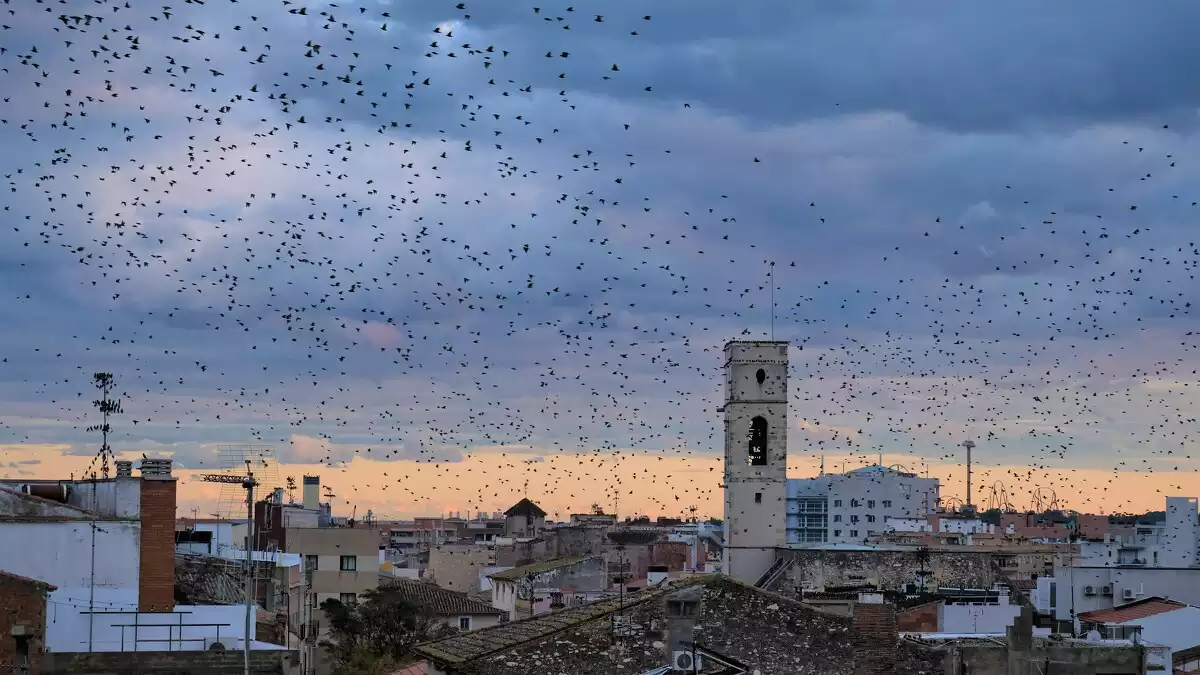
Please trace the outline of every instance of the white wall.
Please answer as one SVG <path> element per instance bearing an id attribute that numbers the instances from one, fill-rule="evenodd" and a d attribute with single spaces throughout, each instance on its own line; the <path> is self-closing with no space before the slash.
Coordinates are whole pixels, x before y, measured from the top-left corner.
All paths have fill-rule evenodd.
<path id="1" fill-rule="evenodd" d="M 932 526 L 928 520 L 924 518 L 915 518 L 887 517 L 885 520 L 885 531 L 892 532 L 932 532 Z"/>
<path id="2" fill-rule="evenodd" d="M 122 518 L 138 518 L 140 511 L 140 497 L 141 483 L 139 478 L 132 477 L 108 480 L 72 482 L 68 501 L 70 505 L 107 516 Z"/>
<path id="3" fill-rule="evenodd" d="M 1197 539 L 1200 534 L 1200 523 L 1198 523 L 1198 500 L 1194 497 L 1167 497 L 1165 508 L 1165 529 L 1164 534 L 1165 542 L 1162 566 L 1167 567 L 1187 567 L 1197 563 Z"/>
<path id="4" fill-rule="evenodd" d="M 507 612 L 510 619 L 515 617 L 516 586 L 515 582 L 503 580 L 492 580 L 491 589 L 491 606 L 497 609 Z"/>
<path id="5" fill-rule="evenodd" d="M 977 519 L 947 518 L 938 518 L 938 531 L 942 533 L 957 533 L 961 534 L 974 533 L 995 533 L 995 526 Z"/>
<path id="6" fill-rule="evenodd" d="M 233 536 L 233 523 L 197 523 L 193 529 L 198 532 L 212 532 L 212 548 L 215 552 L 219 546 L 236 546 L 240 547 L 244 546 L 244 536 L 235 542 Z"/>
<path id="7" fill-rule="evenodd" d="M 1200 607 L 1190 606 L 1180 609 L 1130 621 L 1125 625 L 1139 625 L 1143 627 L 1142 636 L 1147 642 L 1168 646 L 1172 651 L 1179 651 L 1200 645 Z"/>
<path id="8" fill-rule="evenodd" d="M 219 638 L 228 648 L 245 634 L 245 605 L 175 606 L 175 613 L 113 613 L 97 606 L 96 614 L 87 614 L 87 606 L 73 607 L 55 604 L 48 610 L 46 644 L 48 650 L 56 652 L 97 651 L 189 651 L 206 649 L 206 643 L 198 641 L 180 641 L 180 637 L 190 640 L 194 638 Z M 97 598 L 107 602 L 133 601 L 136 605 L 136 592 L 110 591 L 104 594 L 97 588 Z M 255 623 L 251 620 L 251 640 L 255 638 Z M 229 624 L 220 626 L 203 626 L 195 624 Z"/>
<path id="9" fill-rule="evenodd" d="M 945 604 L 939 610 L 939 632 L 1004 634 L 1009 626 L 1013 624 L 1015 618 L 1020 612 L 1020 604 L 1010 604 L 1006 596 L 1001 596 L 1001 602 L 997 604 Z"/>
<path id="10" fill-rule="evenodd" d="M 1151 596 L 1159 596 L 1194 605 L 1200 605 L 1200 568 L 1183 569 L 1110 567 L 1068 567 L 1056 566 L 1054 576 L 1058 589 L 1057 604 L 1055 618 L 1064 621 L 1071 620 L 1072 594 L 1076 613 L 1109 608 L 1132 601 L 1124 598 L 1124 589 L 1133 589 L 1135 600 Z M 1105 584 L 1111 586 L 1113 592 L 1111 596 L 1106 596 L 1100 591 Z M 1085 587 L 1091 585 L 1096 593 L 1090 596 L 1084 594 Z M 1039 577 L 1039 589 L 1043 581 Z"/>
<path id="11" fill-rule="evenodd" d="M 136 595 L 138 587 L 140 551 L 140 523 L 133 521 L 99 521 L 95 523 L 94 570 L 92 524 L 88 521 L 57 521 L 53 522 L 3 523 L 0 528 L 0 569 L 57 585 L 59 595 L 68 592 L 74 596 L 79 588 L 88 588 L 93 582 L 97 588 L 132 589 Z"/>

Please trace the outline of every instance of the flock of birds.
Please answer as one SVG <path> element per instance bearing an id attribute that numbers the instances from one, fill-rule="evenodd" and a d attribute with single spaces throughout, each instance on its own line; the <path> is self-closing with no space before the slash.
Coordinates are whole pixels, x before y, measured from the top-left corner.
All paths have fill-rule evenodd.
<path id="1" fill-rule="evenodd" d="M 608 16 L 597 3 L 517 5 L 208 0 L 147 4 L 121 0 L 3 0 L 0 22 L 0 133 L 4 146 L 3 248 L 7 315 L 60 328 L 66 306 L 79 320 L 36 341 L 9 336 L 0 373 L 18 400 L 56 406 L 56 425 L 33 426 L 8 418 L 12 442 L 53 442 L 46 430 L 94 425 L 92 371 L 113 372 L 125 410 L 112 420 L 112 450 L 145 450 L 147 438 L 206 443 L 176 456 L 187 468 L 212 469 L 217 442 L 274 444 L 283 459 L 343 469 L 358 457 L 381 461 L 370 482 L 324 477 L 347 504 L 373 500 L 413 513 L 434 489 L 454 503 L 489 511 L 528 495 L 581 511 L 601 485 L 608 499 L 673 516 L 702 503 L 719 515 L 721 470 L 659 475 L 637 457 L 707 461 L 722 447 L 720 346 L 729 338 L 791 339 L 792 463 L 822 458 L 953 465 L 967 436 L 980 442 L 978 476 L 1028 496 L 1055 479 L 1082 495 L 1072 508 L 1120 510 L 1142 497 L 1108 489 L 1123 471 L 1192 473 L 1193 296 L 1199 253 L 1191 237 L 1161 224 L 1196 217 L 1194 197 L 1148 191 L 1147 183 L 1176 181 L 1190 157 L 1117 140 L 1139 179 L 1098 193 L 1025 199 L 1016 178 L 994 185 L 992 201 L 1023 215 L 1002 223 L 932 213 L 925 224 L 887 224 L 860 255 L 807 247 L 809 240 L 858 247 L 836 208 L 798 186 L 775 216 L 748 194 L 790 172 L 789 159 L 767 145 L 721 151 L 721 163 L 706 162 L 705 105 L 663 96 L 622 58 L 663 24 L 653 11 Z M 1113 470 L 1107 483 L 1083 486 L 1069 472 L 1079 465 Z M 1110 212 L 1082 213 L 1078 203 L 1112 205 Z M 697 175 L 712 182 L 713 192 L 692 191 Z M 496 474 L 464 482 L 466 470 Z"/>

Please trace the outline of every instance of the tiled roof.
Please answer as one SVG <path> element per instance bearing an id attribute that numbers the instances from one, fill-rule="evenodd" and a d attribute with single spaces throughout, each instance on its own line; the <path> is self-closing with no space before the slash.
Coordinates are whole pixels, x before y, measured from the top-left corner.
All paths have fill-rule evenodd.
<path id="1" fill-rule="evenodd" d="M 574 565 L 595 556 L 580 556 L 567 556 L 534 563 L 491 574 L 490 579 L 513 580 L 536 574 Z"/>
<path id="2" fill-rule="evenodd" d="M 703 583 L 707 578 L 699 577 L 688 583 L 641 591 L 618 598 L 613 598 L 516 621 L 504 623 L 416 646 L 413 651 L 419 656 L 441 663 L 451 665 L 465 663 L 530 642 L 539 640 L 589 621 L 622 611 L 655 599 L 684 587 Z"/>
<path id="3" fill-rule="evenodd" d="M 448 590 L 427 582 L 393 578 L 380 581 L 386 588 L 394 589 L 404 598 L 420 605 L 432 614 L 440 616 L 476 615 L 501 615 L 506 613 L 480 601 L 470 598 L 466 594 Z"/>
<path id="4" fill-rule="evenodd" d="M 7 579 L 24 583 L 35 586 L 43 587 L 47 590 L 52 591 L 57 590 L 57 587 L 44 581 L 15 574 L 0 570 L 0 576 Z"/>
<path id="5" fill-rule="evenodd" d="M 1186 604 L 1158 597 L 1150 597 L 1113 608 L 1083 612 L 1078 615 L 1080 620 L 1098 623 L 1109 623 L 1120 624 L 1179 609 L 1187 606 Z"/>
<path id="6" fill-rule="evenodd" d="M 1032 590 L 1037 588 L 1037 579 L 1025 579 L 1023 580 L 1013 580 L 1010 582 L 1014 589 L 1019 590 Z"/>
<path id="7" fill-rule="evenodd" d="M 421 663 L 414 664 L 401 669 L 391 674 L 393 675 L 427 675 L 428 671 L 428 666 L 427 662 L 419 662 Z"/>
<path id="8" fill-rule="evenodd" d="M 505 516 L 513 516 L 517 515 L 529 517 L 544 517 L 547 515 L 545 511 L 527 498 L 524 498 L 505 512 Z"/>

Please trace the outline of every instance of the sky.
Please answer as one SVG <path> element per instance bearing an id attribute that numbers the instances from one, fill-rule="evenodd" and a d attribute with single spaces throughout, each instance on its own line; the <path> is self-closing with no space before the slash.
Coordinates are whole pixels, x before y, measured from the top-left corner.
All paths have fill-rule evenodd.
<path id="1" fill-rule="evenodd" d="M 563 516 L 598 504 L 624 515 L 721 515 L 722 345 L 731 338 L 791 341 L 787 454 L 794 477 L 881 461 L 942 478 L 944 499 L 965 498 L 961 441 L 975 439 L 975 499 L 1029 507 L 1036 493 L 1085 512 L 1161 510 L 1165 494 L 1200 495 L 1194 448 L 1199 333 L 1194 308 L 1199 174 L 1197 44 L 1177 28 L 1200 19 L 1200 6 L 1180 1 L 1145 7 L 1088 3 L 686 2 L 277 2 L 35 2 L 6 4 L 0 23 L 0 167 L 6 186 L 1 234 L 0 468 L 9 478 L 84 475 L 101 468 L 94 372 L 112 372 L 123 411 L 110 420 L 113 458 L 172 457 L 180 477 L 180 510 L 220 511 L 218 489 L 197 479 L 249 444 L 263 449 L 272 481 L 318 472 L 341 514 L 368 510 L 391 517 L 504 509 L 525 495 Z"/>

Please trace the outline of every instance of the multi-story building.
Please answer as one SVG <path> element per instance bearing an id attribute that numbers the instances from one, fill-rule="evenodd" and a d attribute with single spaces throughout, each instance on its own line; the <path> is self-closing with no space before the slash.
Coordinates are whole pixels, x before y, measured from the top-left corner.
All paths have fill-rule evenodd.
<path id="1" fill-rule="evenodd" d="M 198 652 L 228 650 L 240 671 L 240 643 L 249 638 L 253 671 L 280 668 L 282 659 L 292 657 L 283 646 L 258 641 L 255 620 L 246 631 L 247 606 L 240 604 L 205 604 L 177 600 L 178 571 L 175 548 L 176 482 L 170 459 L 143 459 L 140 476 L 134 475 L 132 461 L 117 460 L 115 477 L 74 480 L 0 480 L 0 558 L 0 615 L 11 608 L 26 609 L 30 594 L 43 595 L 50 608 L 40 620 L 37 616 L 21 616 L 23 636 L 32 639 L 43 672 L 56 670 L 43 662 L 54 655 L 60 663 L 103 660 L 109 672 L 134 672 L 139 658 L 148 659 L 168 670 L 186 671 Z M 5 641 L 17 637 L 6 628 Z"/>
<path id="2" fill-rule="evenodd" d="M 787 513 L 787 542 L 791 544 L 860 543 L 871 535 L 886 531 L 888 519 L 924 519 L 936 512 L 940 489 L 939 480 L 877 465 L 852 470 L 842 474 L 823 474 L 813 478 L 788 480 Z"/>
<path id="3" fill-rule="evenodd" d="M 293 608 L 289 619 L 289 630 L 307 638 L 301 652 L 303 672 L 325 672 L 328 668 L 324 652 L 313 648 L 327 632 L 328 627 L 321 604 L 328 600 L 354 602 L 366 591 L 379 588 L 381 533 L 379 528 L 333 517 L 330 504 L 318 502 L 319 477 L 304 476 L 304 502 L 300 504 L 282 502 L 282 492 L 276 491 L 269 499 L 256 503 L 253 544 L 256 551 L 279 552 L 301 555 L 307 605 L 297 614 Z"/>

